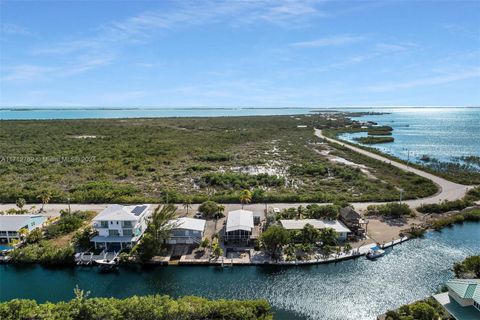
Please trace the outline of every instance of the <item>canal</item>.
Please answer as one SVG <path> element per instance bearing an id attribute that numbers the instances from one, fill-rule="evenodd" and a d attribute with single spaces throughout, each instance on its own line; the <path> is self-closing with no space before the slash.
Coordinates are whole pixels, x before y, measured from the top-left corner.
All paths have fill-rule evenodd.
<path id="1" fill-rule="evenodd" d="M 276 313 L 275 319 L 374 319 L 376 315 L 432 294 L 447 280 L 453 277 L 451 269 L 453 263 L 473 254 L 480 254 L 480 223 L 466 223 L 442 231 L 428 233 L 425 238 L 412 240 L 388 250 L 388 254 L 377 261 L 368 261 L 364 257 L 335 264 L 295 267 L 249 266 L 228 268 L 200 266 L 140 267 L 123 267 L 117 273 L 101 274 L 95 267 L 84 267 L 53 269 L 36 266 L 17 267 L 10 265 L 0 265 L 0 301 L 18 298 L 36 299 L 40 302 L 65 300 L 73 298 L 73 288 L 77 285 L 82 289 L 90 292 L 90 296 L 112 296 L 121 298 L 133 295 L 166 294 L 173 296 L 196 295 L 212 298 L 228 298 L 244 299 L 265 298 L 272 304 Z"/>

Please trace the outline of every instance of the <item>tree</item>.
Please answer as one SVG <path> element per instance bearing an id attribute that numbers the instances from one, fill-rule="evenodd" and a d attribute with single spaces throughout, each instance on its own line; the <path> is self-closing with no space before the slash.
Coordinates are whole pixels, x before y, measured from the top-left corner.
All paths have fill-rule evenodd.
<path id="1" fill-rule="evenodd" d="M 322 249 L 323 253 L 325 259 L 329 257 L 333 252 L 333 247 L 329 245 L 324 245 Z"/>
<path id="2" fill-rule="evenodd" d="M 175 226 L 170 222 L 175 218 L 176 208 L 173 204 L 167 204 L 162 206 L 158 206 L 150 218 L 149 223 L 138 248 L 140 259 L 145 262 L 150 260 L 151 258 L 159 253 L 166 240 L 170 237 L 171 231 Z"/>
<path id="3" fill-rule="evenodd" d="M 335 205 L 325 205 L 311 204 L 306 207 L 306 211 L 305 215 L 309 217 L 309 218 L 318 219 L 322 219 L 333 220 L 337 219 L 339 212 L 339 207 Z"/>
<path id="4" fill-rule="evenodd" d="M 307 223 L 301 230 L 299 235 L 300 239 L 300 241 L 304 244 L 315 244 L 320 240 L 321 232 L 310 224 Z"/>
<path id="5" fill-rule="evenodd" d="M 416 302 L 410 306 L 410 315 L 413 316 L 413 319 L 420 320 L 434 320 L 438 319 L 438 314 L 433 307 L 428 304 L 424 302 Z"/>
<path id="6" fill-rule="evenodd" d="M 29 244 L 32 244 L 37 242 L 41 240 L 43 236 L 43 233 L 41 229 L 40 228 L 36 228 L 29 233 L 26 238 L 26 242 Z"/>
<path id="7" fill-rule="evenodd" d="M 50 191 L 46 190 L 44 190 L 37 198 L 41 200 L 42 204 L 42 206 L 40 210 L 40 212 L 43 212 L 44 208 L 44 205 L 48 204 L 51 199 L 52 196 Z"/>
<path id="8" fill-rule="evenodd" d="M 271 225 L 266 231 L 261 234 L 260 239 L 260 247 L 273 258 L 280 252 L 282 247 L 289 243 L 290 235 L 288 231 L 282 227 L 277 225 Z"/>
<path id="9" fill-rule="evenodd" d="M 198 211 L 202 213 L 207 219 L 219 218 L 223 216 L 224 206 L 220 205 L 213 201 L 207 201 L 205 202 L 204 202 L 199 206 Z"/>
<path id="10" fill-rule="evenodd" d="M 187 216 L 189 212 L 189 209 L 191 209 L 192 199 L 190 197 L 186 197 L 183 204 L 183 208 L 186 210 Z"/>
<path id="11" fill-rule="evenodd" d="M 239 198 L 242 205 L 242 210 L 244 206 L 244 204 L 250 203 L 252 199 L 252 193 L 247 189 L 243 189 L 241 193 L 240 198 Z"/>
<path id="12" fill-rule="evenodd" d="M 324 228 L 326 229 L 322 229 L 320 233 L 320 239 L 325 247 L 325 245 L 333 246 L 336 245 L 338 237 L 338 235 L 336 231 L 334 229 L 330 228 Z"/>
<path id="13" fill-rule="evenodd" d="M 18 235 L 19 233 L 20 238 L 23 238 L 27 236 L 29 232 L 30 231 L 26 228 L 20 228 L 22 229 L 18 230 Z"/>
<path id="14" fill-rule="evenodd" d="M 215 258 L 217 258 L 223 255 L 223 250 L 218 243 L 219 242 L 215 242 L 212 247 L 212 253 Z"/>
<path id="15" fill-rule="evenodd" d="M 21 210 L 23 210 L 23 208 L 26 204 L 26 202 L 24 198 L 18 198 L 16 201 L 16 206 Z"/>
<path id="16" fill-rule="evenodd" d="M 343 248 L 344 253 L 349 254 L 352 249 L 352 245 L 351 247 L 350 243 L 346 243 Z"/>
<path id="17" fill-rule="evenodd" d="M 453 268 L 455 273 L 456 277 L 463 278 L 469 278 L 473 276 L 479 279 L 480 275 L 480 255 L 476 255 L 478 256 L 473 256 L 467 257 L 464 261 L 457 263 L 455 263 Z"/>
<path id="18" fill-rule="evenodd" d="M 76 233 L 74 237 L 74 242 L 76 246 L 82 250 L 87 250 L 92 247 L 91 238 L 96 234 L 95 230 L 91 227 L 87 227 L 82 230 Z"/>
<path id="19" fill-rule="evenodd" d="M 296 219 L 301 219 L 305 216 L 307 212 L 306 208 L 301 205 L 297 208 L 297 215 Z"/>
<path id="20" fill-rule="evenodd" d="M 208 238 L 204 238 L 206 239 L 203 239 L 200 245 L 200 247 L 204 249 L 204 250 L 208 248 L 210 244 L 210 242 Z"/>

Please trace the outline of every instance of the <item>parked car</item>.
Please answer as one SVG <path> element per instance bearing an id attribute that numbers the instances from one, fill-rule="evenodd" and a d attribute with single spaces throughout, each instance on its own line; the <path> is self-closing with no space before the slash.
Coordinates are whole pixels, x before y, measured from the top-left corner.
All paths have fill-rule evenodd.
<path id="1" fill-rule="evenodd" d="M 194 218 L 199 219 L 203 219 L 203 214 L 201 212 L 197 212 L 196 214 L 195 212 Z"/>

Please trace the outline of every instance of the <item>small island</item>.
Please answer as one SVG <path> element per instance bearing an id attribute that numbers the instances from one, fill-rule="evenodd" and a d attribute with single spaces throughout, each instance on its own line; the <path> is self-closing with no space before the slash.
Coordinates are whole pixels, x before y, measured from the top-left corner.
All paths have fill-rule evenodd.
<path id="1" fill-rule="evenodd" d="M 389 137 L 381 136 L 382 137 L 374 136 L 369 136 L 365 137 L 360 137 L 354 138 L 354 140 L 363 144 L 370 144 L 389 143 L 394 142 L 394 138 L 393 137 Z"/>

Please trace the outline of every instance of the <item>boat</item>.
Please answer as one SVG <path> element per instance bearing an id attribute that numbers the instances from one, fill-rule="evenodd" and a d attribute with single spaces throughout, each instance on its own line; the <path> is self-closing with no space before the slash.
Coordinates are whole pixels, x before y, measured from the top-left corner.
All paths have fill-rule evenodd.
<path id="1" fill-rule="evenodd" d="M 368 259 L 373 260 L 384 255 L 385 253 L 385 251 L 381 249 L 378 245 L 375 246 L 370 248 L 370 249 L 366 256 Z"/>
<path id="2" fill-rule="evenodd" d="M 116 270 L 118 266 L 119 263 L 118 258 L 111 259 L 113 260 L 105 259 L 95 260 L 95 263 L 100 267 L 100 271 L 109 271 Z"/>

